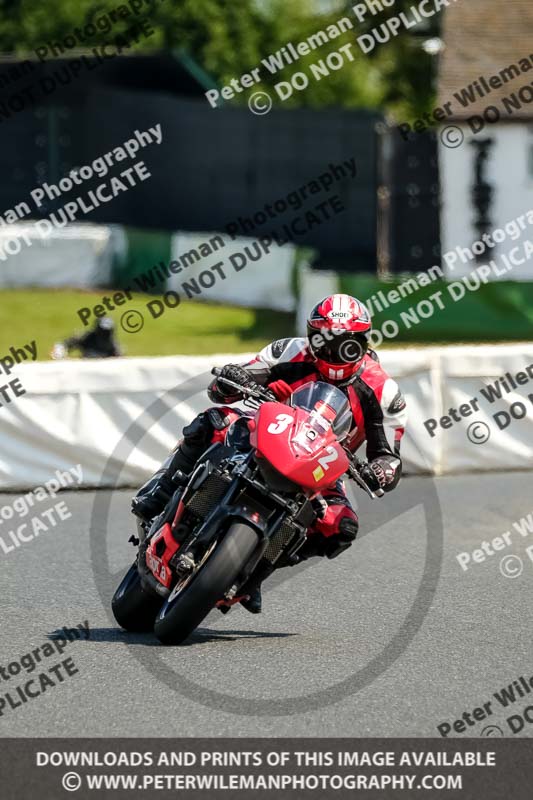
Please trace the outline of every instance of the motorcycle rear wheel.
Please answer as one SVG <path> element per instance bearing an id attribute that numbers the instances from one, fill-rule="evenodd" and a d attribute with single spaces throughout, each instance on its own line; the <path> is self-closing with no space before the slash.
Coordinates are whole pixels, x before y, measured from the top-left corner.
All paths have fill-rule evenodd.
<path id="1" fill-rule="evenodd" d="M 234 523 L 221 542 L 210 549 L 197 571 L 184 584 L 183 588 L 178 584 L 159 610 L 154 625 L 154 633 L 161 643 L 168 645 L 180 644 L 193 632 L 234 583 L 256 548 L 258 543 L 258 535 L 251 527 L 243 523 Z"/>
<path id="2" fill-rule="evenodd" d="M 112 600 L 112 608 L 115 619 L 121 627 L 130 632 L 152 632 L 156 616 L 164 600 L 148 593 L 142 588 L 136 562 L 134 562 L 116 590 Z"/>

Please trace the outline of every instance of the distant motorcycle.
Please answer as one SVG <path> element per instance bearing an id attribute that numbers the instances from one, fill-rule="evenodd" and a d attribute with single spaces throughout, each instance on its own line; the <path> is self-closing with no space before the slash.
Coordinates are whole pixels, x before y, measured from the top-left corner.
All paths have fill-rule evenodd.
<path id="1" fill-rule="evenodd" d="M 178 472 L 173 478 L 179 485 L 163 512 L 149 525 L 138 522 L 139 537 L 129 538 L 138 549 L 137 557 L 116 591 L 112 601 L 113 612 L 118 624 L 129 631 L 153 631 L 162 644 L 180 644 L 191 634 L 216 605 L 225 612 L 242 598 L 241 590 L 257 570 L 269 565 L 273 568 L 298 562 L 298 553 L 319 513 L 313 500 L 346 473 L 373 498 L 383 494 L 382 490 L 373 493 L 365 479 L 370 475 L 368 465 L 357 460 L 342 444 L 351 427 L 352 417 L 348 400 L 338 388 L 322 382 L 310 382 L 297 389 L 286 403 L 278 402 L 270 391 L 260 388 L 246 388 L 225 379 L 227 384 L 242 393 L 247 411 L 228 428 L 224 443 L 215 443 L 206 450 L 190 477 Z"/>

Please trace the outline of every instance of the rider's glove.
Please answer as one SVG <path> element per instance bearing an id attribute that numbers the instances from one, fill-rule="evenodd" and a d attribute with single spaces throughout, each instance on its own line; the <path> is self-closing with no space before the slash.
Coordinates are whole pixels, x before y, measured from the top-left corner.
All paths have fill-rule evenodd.
<path id="1" fill-rule="evenodd" d="M 362 464 L 357 468 L 357 472 L 367 485 L 372 492 L 375 492 L 382 487 L 377 476 L 374 471 L 369 464 Z"/>
<path id="2" fill-rule="evenodd" d="M 376 458 L 369 465 L 377 480 L 380 488 L 384 488 L 393 482 L 396 475 L 396 471 L 389 461 L 383 458 Z"/>
<path id="3" fill-rule="evenodd" d="M 255 388 L 257 385 L 253 380 L 245 369 L 237 365 L 230 364 L 223 367 L 219 375 L 216 380 L 216 388 L 223 394 L 230 396 L 235 396 L 239 394 L 238 389 L 224 382 L 224 377 L 244 388 Z"/>
<path id="4" fill-rule="evenodd" d="M 274 395 L 276 399 L 282 402 L 286 401 L 291 395 L 293 391 L 291 387 L 283 380 L 279 380 L 272 383 L 268 384 L 268 388 Z"/>

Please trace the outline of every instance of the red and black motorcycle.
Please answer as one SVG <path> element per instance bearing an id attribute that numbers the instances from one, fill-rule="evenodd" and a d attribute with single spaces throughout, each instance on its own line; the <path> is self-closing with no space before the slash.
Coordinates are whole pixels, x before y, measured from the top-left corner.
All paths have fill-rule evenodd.
<path id="1" fill-rule="evenodd" d="M 216 606 L 225 612 L 243 597 L 243 587 L 249 585 L 256 570 L 269 570 L 298 561 L 298 552 L 306 540 L 306 533 L 318 516 L 316 498 L 346 473 L 373 498 L 384 493 L 380 490 L 375 494 L 365 480 L 367 465 L 357 460 L 342 444 L 352 425 L 352 417 L 348 400 L 338 388 L 322 382 L 310 382 L 297 389 L 286 403 L 277 402 L 270 391 L 259 387 L 246 389 L 225 379 L 227 384 L 241 392 L 248 409 L 228 429 L 224 442 L 218 442 L 207 449 L 191 475 L 184 480 L 181 473 L 174 478 L 182 481 L 161 515 L 149 525 L 139 524 L 139 536 L 130 539 L 138 549 L 138 556 L 113 596 L 112 607 L 117 622 L 128 631 L 152 631 L 163 644 L 181 644 Z"/>

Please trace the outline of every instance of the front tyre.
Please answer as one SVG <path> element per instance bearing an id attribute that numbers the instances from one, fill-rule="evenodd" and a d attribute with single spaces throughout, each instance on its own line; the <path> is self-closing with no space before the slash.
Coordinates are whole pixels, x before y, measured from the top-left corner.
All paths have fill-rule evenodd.
<path id="1" fill-rule="evenodd" d="M 241 522 L 232 525 L 225 537 L 208 554 L 198 569 L 189 579 L 185 579 L 183 589 L 179 583 L 160 609 L 154 624 L 155 635 L 164 644 L 168 645 L 181 643 L 193 632 L 234 583 L 256 548 L 258 543 L 258 535 L 251 527 Z"/>
<path id="2" fill-rule="evenodd" d="M 112 608 L 116 621 L 121 627 L 130 632 L 152 632 L 156 616 L 164 599 L 148 593 L 142 588 L 136 562 L 128 569 L 128 571 L 114 594 L 112 601 Z"/>

